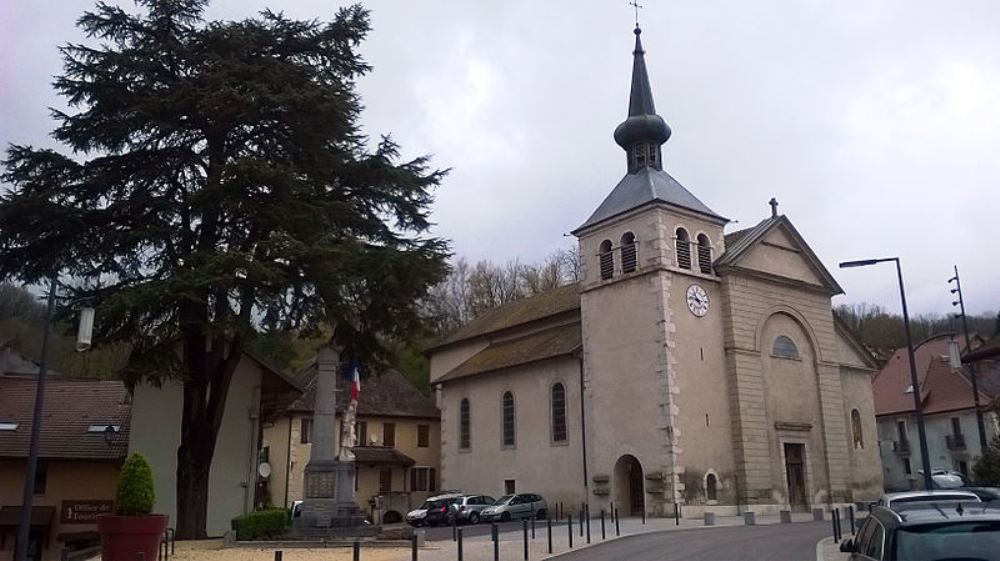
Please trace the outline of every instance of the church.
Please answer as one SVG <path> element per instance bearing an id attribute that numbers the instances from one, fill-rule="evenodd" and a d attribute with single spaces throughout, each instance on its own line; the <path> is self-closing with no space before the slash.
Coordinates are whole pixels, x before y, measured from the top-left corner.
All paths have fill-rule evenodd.
<path id="1" fill-rule="evenodd" d="M 591 215 L 576 228 L 583 280 L 488 312 L 440 340 L 426 351 L 441 413 L 441 487 L 496 496 L 514 492 L 536 493 L 574 513 L 585 501 L 593 512 L 615 506 L 624 515 L 672 516 L 677 504 L 684 516 L 805 510 L 872 500 L 883 490 L 871 381 L 877 363 L 834 315 L 830 299 L 843 289 L 772 199 L 770 215 L 751 228 L 725 233 L 728 222 L 665 172 L 661 146 L 671 137 L 670 126 L 656 113 L 639 30 L 636 26 L 628 117 L 614 130 L 614 140 L 626 153 L 627 173 Z"/>

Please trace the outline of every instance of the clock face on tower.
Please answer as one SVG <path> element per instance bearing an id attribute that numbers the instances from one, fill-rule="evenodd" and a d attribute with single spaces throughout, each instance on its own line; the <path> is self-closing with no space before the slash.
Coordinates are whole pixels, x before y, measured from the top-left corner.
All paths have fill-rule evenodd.
<path id="1" fill-rule="evenodd" d="M 710 304 L 709 296 L 703 287 L 697 284 L 692 284 L 687 291 L 687 305 L 692 314 L 698 317 L 703 317 L 708 313 Z"/>

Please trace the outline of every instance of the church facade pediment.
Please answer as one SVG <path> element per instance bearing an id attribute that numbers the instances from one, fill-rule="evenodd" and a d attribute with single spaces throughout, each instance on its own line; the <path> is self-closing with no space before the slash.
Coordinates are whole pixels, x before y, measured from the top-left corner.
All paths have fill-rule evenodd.
<path id="1" fill-rule="evenodd" d="M 731 245 L 727 243 L 726 251 L 714 264 L 720 275 L 729 272 L 754 273 L 777 280 L 783 279 L 795 283 L 822 289 L 832 295 L 843 293 L 843 289 L 798 232 L 787 217 L 780 215 L 769 218 L 748 231 L 737 232 L 726 237 L 734 240 Z"/>

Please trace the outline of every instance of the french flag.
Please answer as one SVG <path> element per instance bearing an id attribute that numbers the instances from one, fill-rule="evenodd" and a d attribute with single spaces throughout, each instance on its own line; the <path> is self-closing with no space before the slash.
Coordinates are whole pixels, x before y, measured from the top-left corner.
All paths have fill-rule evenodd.
<path id="1" fill-rule="evenodd" d="M 351 402 L 358 402 L 360 391 L 360 374 L 357 361 L 352 361 L 350 371 L 349 369 L 347 377 L 350 381 L 351 386 L 350 388 Z"/>

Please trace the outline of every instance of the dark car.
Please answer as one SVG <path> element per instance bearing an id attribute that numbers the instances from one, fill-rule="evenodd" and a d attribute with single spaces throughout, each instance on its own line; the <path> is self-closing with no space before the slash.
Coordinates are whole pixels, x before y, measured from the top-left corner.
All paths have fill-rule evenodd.
<path id="1" fill-rule="evenodd" d="M 1000 561 L 1000 506 L 974 502 L 929 502 L 901 505 L 894 510 L 876 506 L 862 524 L 855 539 L 846 539 L 840 544 L 841 551 L 850 553 L 851 561 L 940 561 L 951 560 L 974 561 Z"/>
<path id="2" fill-rule="evenodd" d="M 459 499 L 462 495 L 440 495 L 428 499 L 416 509 L 407 514 L 406 518 L 406 522 L 412 526 L 436 526 L 440 524 L 446 524 L 450 523 L 449 516 L 449 512 L 454 501 Z"/>

